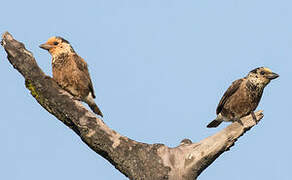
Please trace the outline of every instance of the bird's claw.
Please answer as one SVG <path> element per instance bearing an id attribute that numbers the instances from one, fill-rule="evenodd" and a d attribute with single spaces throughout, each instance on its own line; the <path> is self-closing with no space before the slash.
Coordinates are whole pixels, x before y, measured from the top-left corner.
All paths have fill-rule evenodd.
<path id="1" fill-rule="evenodd" d="M 240 118 L 235 118 L 235 122 L 236 121 L 241 125 L 243 126 L 243 123 Z"/>
<path id="2" fill-rule="evenodd" d="M 252 111 L 251 113 L 252 117 L 256 124 L 258 124 L 258 121 L 254 112 Z"/>
<path id="3" fill-rule="evenodd" d="M 74 100 L 81 101 L 83 100 L 79 97 L 75 97 L 75 95 L 72 99 Z"/>

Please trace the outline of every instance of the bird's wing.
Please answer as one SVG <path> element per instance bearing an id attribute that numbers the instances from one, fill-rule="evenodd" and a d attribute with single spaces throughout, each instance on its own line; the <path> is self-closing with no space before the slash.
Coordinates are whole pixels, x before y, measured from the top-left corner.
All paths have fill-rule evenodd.
<path id="1" fill-rule="evenodd" d="M 74 58 L 73 58 L 78 68 L 81 72 L 85 73 L 86 78 L 89 82 L 88 86 L 90 90 L 90 91 L 92 94 L 93 98 L 95 98 L 95 95 L 91 79 L 89 73 L 87 63 L 84 61 L 85 60 L 76 54 L 74 54 Z"/>
<path id="2" fill-rule="evenodd" d="M 239 79 L 235 81 L 234 81 L 224 94 L 219 103 L 216 110 L 216 114 L 219 114 L 221 112 L 224 105 L 230 96 L 232 96 L 237 90 L 240 86 L 243 80 L 244 79 Z"/>

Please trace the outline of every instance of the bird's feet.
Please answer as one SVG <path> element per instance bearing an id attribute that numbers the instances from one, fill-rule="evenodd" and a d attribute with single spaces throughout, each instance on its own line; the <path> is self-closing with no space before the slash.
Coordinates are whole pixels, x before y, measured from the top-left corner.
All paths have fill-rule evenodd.
<path id="1" fill-rule="evenodd" d="M 240 118 L 234 118 L 234 121 L 238 122 L 239 124 L 243 126 L 243 123 Z"/>
<path id="2" fill-rule="evenodd" d="M 73 96 L 72 100 L 73 98 L 73 100 L 82 101 L 82 98 L 81 97 Z"/>
<path id="3" fill-rule="evenodd" d="M 251 113 L 252 117 L 256 124 L 259 122 L 257 119 L 255 114 L 253 110 Z"/>

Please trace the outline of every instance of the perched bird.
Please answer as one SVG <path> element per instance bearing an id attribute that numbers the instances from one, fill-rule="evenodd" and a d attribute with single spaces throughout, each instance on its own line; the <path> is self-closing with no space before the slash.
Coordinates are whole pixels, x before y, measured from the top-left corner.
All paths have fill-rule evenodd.
<path id="1" fill-rule="evenodd" d="M 91 79 L 88 70 L 87 64 L 74 50 L 68 41 L 60 37 L 52 36 L 54 37 L 49 38 L 47 42 L 38 46 L 43 49 L 48 50 L 52 57 L 52 64 L 53 78 L 60 86 L 71 94 L 77 99 L 87 103 L 93 112 L 103 117 L 102 113 L 94 101 L 95 95 Z"/>
<path id="2" fill-rule="evenodd" d="M 217 118 L 207 125 L 208 128 L 218 127 L 216 126 L 220 125 L 224 121 L 239 121 L 240 123 L 240 118 L 252 114 L 254 119 L 255 119 L 254 111 L 258 105 L 262 96 L 265 86 L 270 83 L 271 80 L 279 77 L 278 74 L 272 72 L 269 68 L 263 67 L 259 67 L 249 72 L 247 76 L 238 80 L 234 81 L 224 94 L 219 103 L 216 110 Z"/>

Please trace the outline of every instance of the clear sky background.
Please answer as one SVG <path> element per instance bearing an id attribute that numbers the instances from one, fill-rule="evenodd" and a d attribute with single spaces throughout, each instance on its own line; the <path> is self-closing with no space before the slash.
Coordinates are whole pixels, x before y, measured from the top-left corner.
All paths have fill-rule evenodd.
<path id="1" fill-rule="evenodd" d="M 88 62 L 90 71 L 97 97 L 96 101 L 104 113 L 104 121 L 112 128 L 122 134 L 138 141 L 149 143 L 163 143 L 171 147 L 177 146 L 183 138 L 189 138 L 196 142 L 217 132 L 229 123 L 225 123 L 215 130 L 204 127 L 215 117 L 215 109 L 222 95 L 232 81 L 244 76 L 251 70 L 260 66 L 267 66 L 281 76 L 266 87 L 263 97 L 258 109 L 263 109 L 265 117 L 260 123 L 237 141 L 234 147 L 220 157 L 200 175 L 199 180 L 223 179 L 228 180 L 264 179 L 273 180 L 291 180 L 291 132 L 292 122 L 289 114 L 291 110 L 292 24 L 292 0 L 224 0 L 220 1 L 202 0 L 142 0 L 56 1 L 18 1 L 1 1 L 0 22 L 0 32 L 8 31 L 18 40 L 22 41 L 34 55 L 39 65 L 47 75 L 51 75 L 51 58 L 49 53 L 37 47 L 53 35 L 61 36 L 70 41 L 76 52 Z M 127 179 L 109 163 L 86 146 L 75 133 L 42 108 L 30 94 L 24 85 L 24 79 L 7 61 L 5 51 L 0 47 L 0 79 L 1 83 L 0 94 L 1 101 L 0 110 L 1 114 L 0 137 L 0 179 L 17 180 L 21 179 L 34 180 L 68 179 L 73 180 L 87 179 L 110 180 L 123 180 Z"/>

